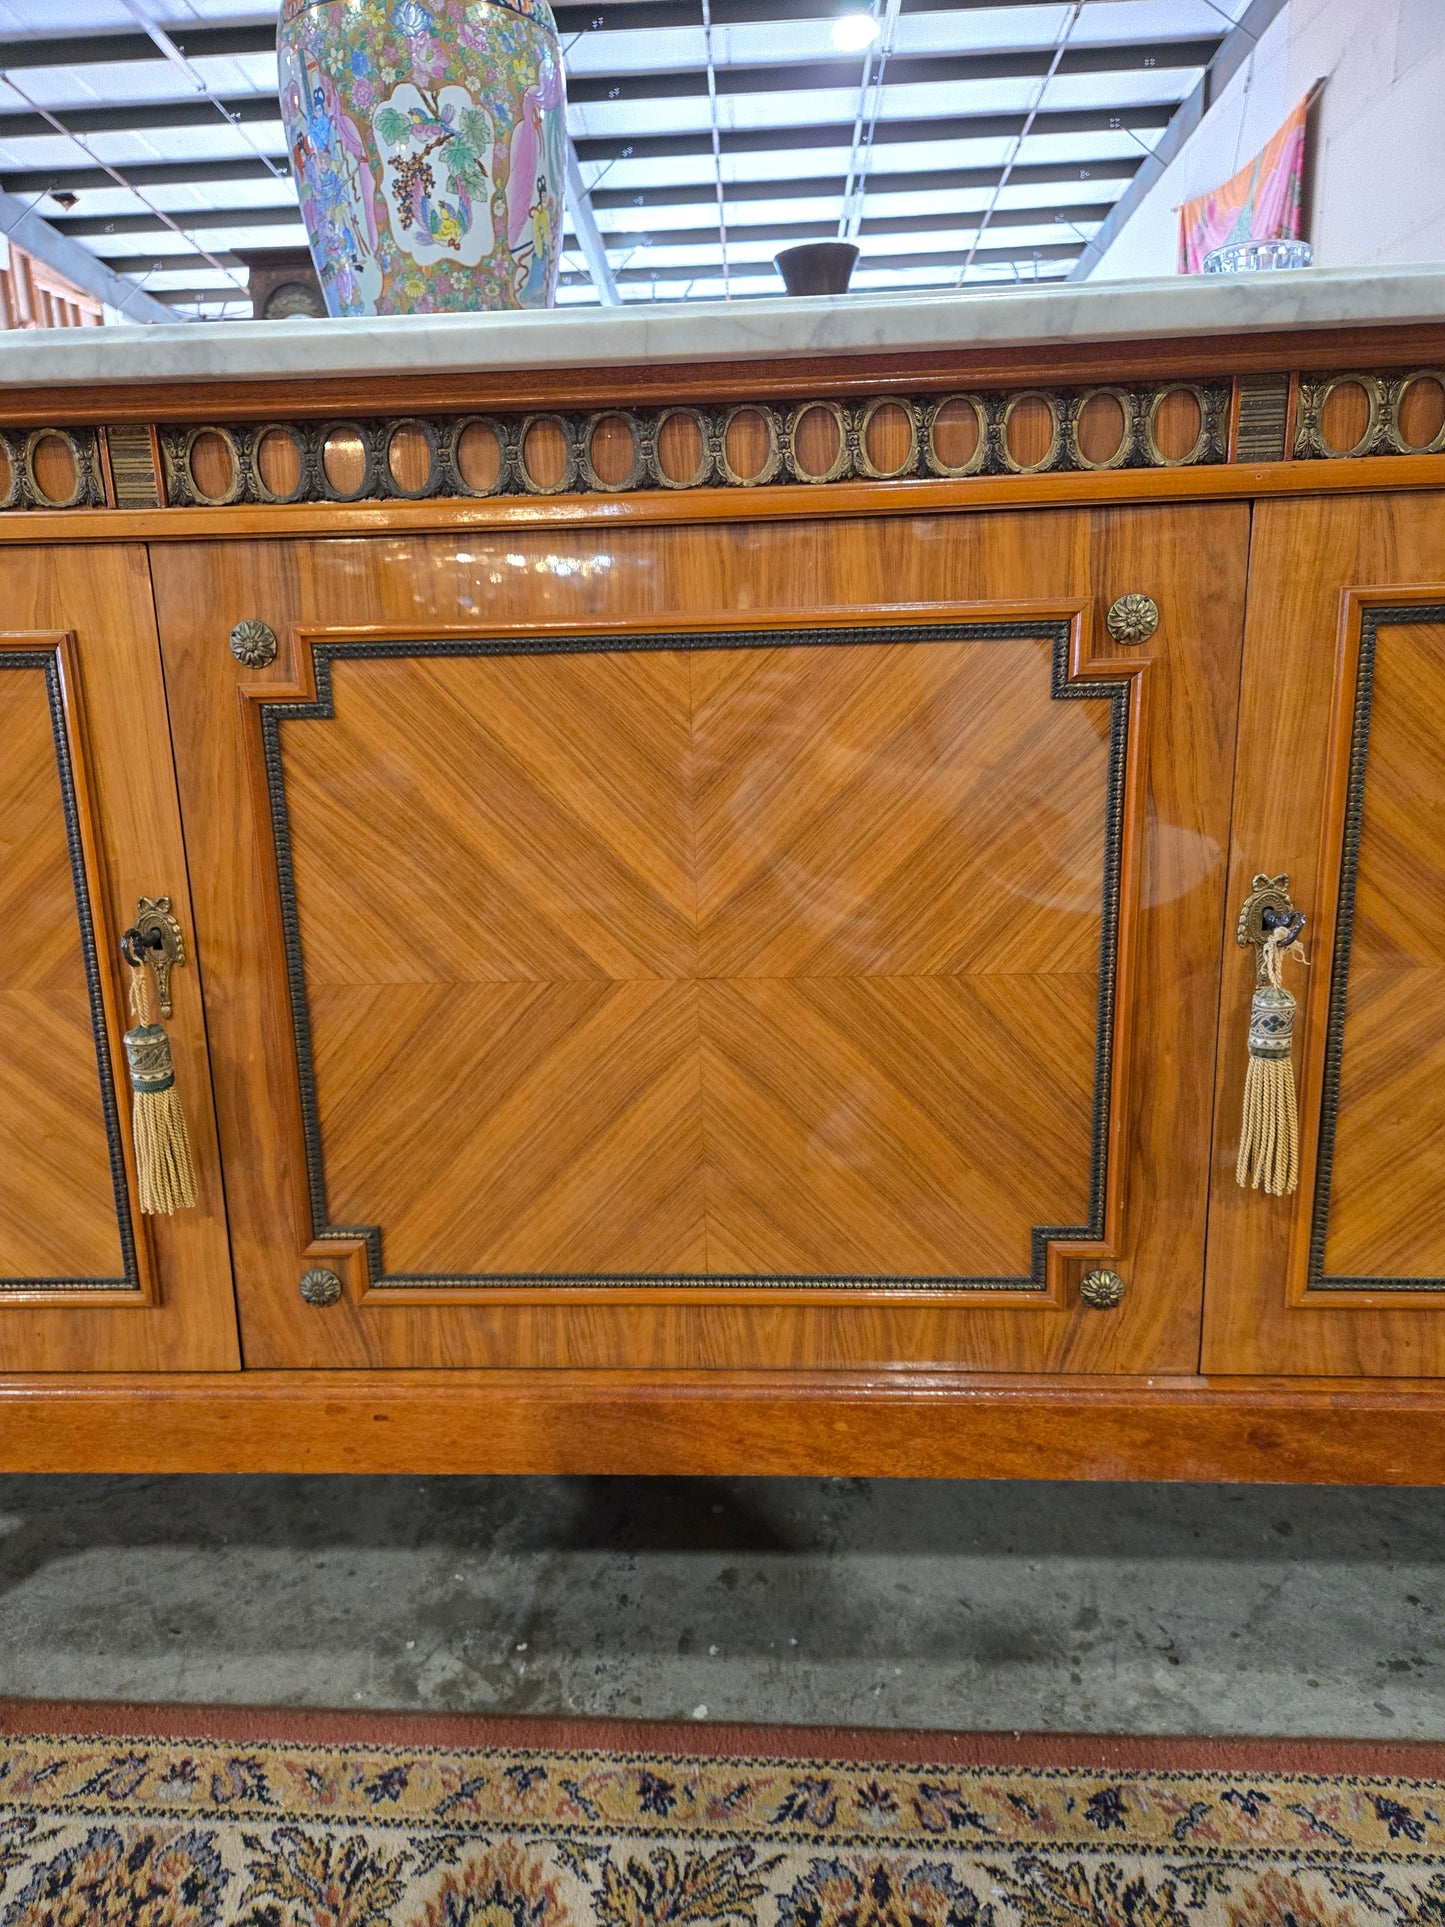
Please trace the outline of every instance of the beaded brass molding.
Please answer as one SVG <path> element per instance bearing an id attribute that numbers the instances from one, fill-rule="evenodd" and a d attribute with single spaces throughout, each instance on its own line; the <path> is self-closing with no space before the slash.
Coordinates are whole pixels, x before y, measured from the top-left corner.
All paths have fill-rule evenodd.
<path id="1" fill-rule="evenodd" d="M 106 495 L 99 455 L 98 435 L 96 429 L 44 426 L 28 430 L 0 429 L 0 511 L 35 508 L 53 510 L 106 506 Z M 47 490 L 36 470 L 44 442 L 58 441 L 70 460 L 71 486 L 59 495 Z"/>
<path id="2" fill-rule="evenodd" d="M 969 392 L 922 399 L 882 394 L 856 403 L 824 398 L 782 407 L 759 401 L 714 408 L 675 404 L 646 409 L 615 407 L 596 411 L 191 425 L 159 429 L 167 506 L 209 506 L 607 493 L 892 480 L 1120 469 L 1189 467 L 1225 461 L 1228 384 L 1173 382 L 1149 387 L 1102 387 L 1064 391 Z M 1108 456 L 1092 459 L 1081 444 L 1080 423 L 1087 405 L 1100 396 L 1117 403 L 1123 434 Z M 1199 426 L 1192 445 L 1177 457 L 1166 454 L 1159 441 L 1161 411 L 1176 394 L 1191 398 Z M 1046 411 L 1049 438 L 1039 457 L 1023 461 L 1010 445 L 1024 404 Z M 686 423 L 698 453 L 690 473 L 677 473 L 664 462 L 662 440 L 673 423 Z M 486 482 L 468 478 L 464 442 L 470 432 L 493 438 L 495 473 Z M 816 412 L 832 421 L 834 452 L 823 466 L 809 466 L 805 421 Z M 426 451 L 427 474 L 412 486 L 399 479 L 392 456 L 399 439 Z M 283 493 L 268 482 L 261 450 L 272 437 L 280 437 L 294 481 Z M 208 489 L 197 478 L 195 452 L 204 437 L 230 477 Z M 955 419 L 972 416 L 973 446 L 960 460 L 950 462 L 943 450 Z M 326 470 L 328 446 L 343 445 L 357 474 L 353 487 L 339 488 Z M 734 466 L 739 450 L 730 433 L 747 419 L 761 459 L 751 473 Z M 554 474 L 528 465 L 529 439 L 540 426 L 551 443 Z M 628 449 L 618 471 L 604 476 L 595 457 L 604 424 L 610 444 Z M 896 460 L 880 461 L 884 411 L 888 411 Z"/>
<path id="3" fill-rule="evenodd" d="M 1340 373 L 1315 377 L 1302 377 L 1299 384 L 1294 453 L 1297 459 L 1340 459 L 1393 454 L 1433 454 L 1445 451 L 1445 369 L 1424 368 L 1395 373 Z M 1362 392 L 1367 408 L 1366 424 L 1353 446 L 1336 446 L 1326 438 L 1324 417 L 1327 405 L 1334 394 L 1351 386 Z M 1441 423 L 1429 439 L 1419 442 L 1408 441 L 1403 434 L 1402 419 L 1407 395 L 1420 382 L 1432 383 L 1442 392 Z"/>

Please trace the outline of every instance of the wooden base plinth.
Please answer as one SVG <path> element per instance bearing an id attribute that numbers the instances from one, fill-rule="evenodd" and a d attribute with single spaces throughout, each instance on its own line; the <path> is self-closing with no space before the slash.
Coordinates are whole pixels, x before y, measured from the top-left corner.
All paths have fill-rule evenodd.
<path id="1" fill-rule="evenodd" d="M 731 1375 L 438 1370 L 423 1372 L 268 1372 L 117 1377 L 45 1375 L 0 1378 L 0 1472 L 495 1473 L 1011 1478 L 1424 1485 L 1445 1484 L 1445 1383 L 1436 1381 L 1155 1378 L 1021 1378 L 908 1374 L 874 1377 L 789 1373 Z"/>

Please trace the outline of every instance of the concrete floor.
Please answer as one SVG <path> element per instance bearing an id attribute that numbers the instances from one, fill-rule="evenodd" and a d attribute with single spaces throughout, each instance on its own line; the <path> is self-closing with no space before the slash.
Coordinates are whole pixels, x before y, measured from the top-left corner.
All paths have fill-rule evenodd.
<path id="1" fill-rule="evenodd" d="M 1445 1492 L 916 1482 L 36 1477 L 0 1479 L 0 1694 L 1000 1729 L 1445 1738 L 1441 1577 Z"/>

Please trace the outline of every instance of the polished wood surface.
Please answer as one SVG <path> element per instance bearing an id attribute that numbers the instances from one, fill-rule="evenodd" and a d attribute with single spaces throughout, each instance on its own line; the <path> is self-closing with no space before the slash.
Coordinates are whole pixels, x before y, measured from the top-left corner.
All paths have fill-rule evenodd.
<path id="1" fill-rule="evenodd" d="M 1445 1370 L 1445 1292 L 1302 1293 L 1312 1213 L 1349 748 L 1363 610 L 1371 606 L 1445 601 L 1445 497 L 1408 497 L 1261 505 L 1255 515 L 1230 882 L 1231 904 L 1242 903 L 1253 872 L 1289 870 L 1294 901 L 1309 914 L 1309 968 L 1290 977 L 1301 1006 L 1295 1044 L 1301 1093 L 1301 1188 L 1292 1200 L 1237 1189 L 1232 1176 L 1241 1104 L 1252 961 L 1227 945 L 1219 1050 L 1213 1197 L 1203 1359 L 1206 1370 L 1435 1376 Z M 1401 1266 L 1406 1279 L 1439 1262 L 1438 1105 L 1429 1071 L 1439 1049 L 1438 900 L 1439 727 L 1431 693 L 1440 677 L 1440 629 L 1382 626 L 1377 659 L 1380 709 L 1372 727 L 1356 932 L 1361 976 L 1351 975 L 1338 1129 L 1339 1189 L 1331 1197 L 1327 1267 L 1347 1254 Z"/>
<path id="2" fill-rule="evenodd" d="M 141 1374 L 128 1379 L 0 1377 L 0 1467 L 7 1471 L 376 1474 L 522 1473 L 1012 1478 L 1425 1485 L 1445 1483 L 1445 1431 L 1438 1423 L 1445 1384 L 1396 1381 L 1099 1377 L 1040 1379 L 916 1373 L 493 1372 L 488 1371 Z"/>
<path id="3" fill-rule="evenodd" d="M 1027 1279 L 1033 1226 L 1087 1220 L 1111 704 L 1054 700 L 1050 641 L 1020 639 L 336 662 L 335 720 L 286 724 L 283 757 L 331 1219 L 380 1225 L 388 1274 L 730 1274 Z"/>
<path id="4" fill-rule="evenodd" d="M 1441 1209 L 1442 1152 L 1445 1146 L 1445 787 L 1445 620 L 1431 624 L 1380 626 L 1376 647 L 1339 1094 L 1324 1255 L 1326 1277 L 1386 1276 L 1437 1280 L 1445 1307 L 1445 1210 Z"/>
<path id="5" fill-rule="evenodd" d="M 681 509 L 677 496 L 667 489 L 633 496 L 513 496 L 470 501 L 377 502 L 212 508 L 31 510 L 0 516 L 0 544 L 117 541 L 182 542 L 232 536 L 285 539 L 312 535 L 384 535 L 556 528 L 608 528 L 623 525 L 667 526 L 696 521 L 745 523 L 760 519 L 813 519 L 819 512 L 816 491 L 802 485 L 769 485 L 755 488 L 698 490 Z M 828 513 L 862 516 L 1111 504 L 1197 503 L 1356 493 L 1437 490 L 1445 485 L 1445 455 L 1380 455 L 1371 458 L 1226 464 L 1186 469 L 1151 469 L 969 477 L 960 481 L 909 480 L 890 483 L 840 483 L 829 488 Z"/>
<path id="6" fill-rule="evenodd" d="M 195 943 L 145 550 L 117 545 L 77 549 L 13 548 L 0 553 L 0 591 L 10 648 L 30 633 L 62 652 L 86 884 L 97 928 L 98 959 L 132 1198 L 134 1181 L 128 1136 L 129 1099 L 119 1037 L 127 1019 L 113 937 L 132 917 L 140 895 L 171 894 L 194 956 Z M 138 1293 L 0 1293 L 0 1370 L 129 1371 L 224 1369 L 239 1364 L 221 1185 L 197 969 L 190 963 L 174 977 L 176 1016 L 169 1028 L 196 1149 L 203 1208 L 165 1221 L 137 1220 L 144 1290 Z M 34 767 L 41 786 L 22 815 L 40 840 L 7 851 L 3 888 L 35 863 L 66 917 L 31 933 L 41 947 L 56 946 L 52 967 L 29 979 L 24 961 L 8 949 L 5 960 L 45 1054 L 7 1023 L 3 1079 L 45 1119 L 58 1091 L 26 1089 L 37 1073 L 70 1092 L 83 1066 L 70 949 L 76 928 L 75 897 L 63 903 L 53 816 L 46 825 L 44 760 Z M 100 1232 L 96 1152 L 77 1113 L 75 1136 L 59 1146 L 47 1130 L 49 1180 L 17 1151 L 18 1168 L 64 1218 L 51 1236 L 95 1241 Z M 0 783 L 12 785 L 35 754 L 35 733 L 22 727 L 13 741 L 11 691 L 23 672 L 0 670 L 4 741 Z M 21 826 L 7 809 L 0 818 L 0 836 L 9 840 Z M 9 1158 L 1 1186 L 17 1182 Z M 95 1054 L 90 1045 L 90 1090 L 95 1088 Z"/>
<path id="7" fill-rule="evenodd" d="M 206 936 L 208 1007 L 248 1364 L 749 1367 L 941 1364 L 1008 1369 L 1194 1369 L 1205 1195 L 1205 1139 L 1243 582 L 1246 515 L 1229 506 L 1192 511 L 845 520 L 479 538 L 155 549 L 155 581 L 199 917 Z M 1168 1036 L 1171 1050 L 1117 1090 L 1116 1257 L 1132 1288 L 1115 1313 L 1076 1303 L 1081 1260 L 1030 1303 L 878 1295 L 848 1302 L 798 1302 L 785 1295 L 533 1291 L 524 1301 L 452 1304 L 365 1290 L 360 1252 L 310 1244 L 297 1091 L 255 717 L 264 697 L 305 689 L 317 637 L 560 631 L 610 623 L 659 630 L 738 624 L 1076 617 L 1076 671 L 1132 679 L 1139 693 L 1134 780 L 1149 783 L 1125 838 L 1141 911 L 1127 920 L 1119 963 L 1138 979 L 1121 1012 L 1120 1053 Z M 336 664 L 337 721 L 283 723 L 284 758 L 301 817 L 297 885 L 308 971 L 320 970 L 321 1094 L 338 1134 L 340 1179 L 371 1223 L 380 1184 L 415 1253 L 483 1250 L 489 1211 L 518 1252 L 578 1247 L 595 1220 L 533 1206 L 516 1174 L 540 1139 L 464 1089 L 458 1129 L 494 1131 L 493 1196 L 434 1097 L 457 1027 L 448 998 L 489 999 L 525 1051 L 545 1046 L 534 980 L 502 981 L 495 960 L 546 943 L 575 960 L 555 999 L 619 1010 L 631 1049 L 656 1044 L 660 1088 L 685 1056 L 686 1023 L 655 1018 L 667 996 L 691 998 L 714 1081 L 701 1113 L 727 1151 L 718 1260 L 828 1256 L 859 1244 L 878 1206 L 841 1182 L 848 1158 L 898 1139 L 898 1105 L 947 1113 L 998 1076 L 1013 1035 L 1031 1067 L 1017 1100 L 1038 1133 L 1070 1129 L 1089 916 L 1080 908 L 1099 818 L 1088 780 L 1050 784 L 1034 768 L 1086 772 L 1099 753 L 1093 703 L 1044 701 L 1039 647 L 986 645 L 986 672 L 940 662 L 941 685 L 921 692 L 897 675 L 867 693 L 861 645 L 821 680 L 799 650 L 692 654 L 686 730 L 677 651 L 639 671 L 626 651 L 536 701 L 536 660 L 511 659 L 486 686 L 437 680 L 438 661 Z M 848 918 L 827 929 L 827 890 L 815 892 L 810 940 L 767 838 L 801 837 L 811 793 L 854 795 L 821 844 L 796 843 L 827 884 L 829 862 L 877 868 L 875 896 L 928 818 L 927 792 L 908 794 L 916 748 L 890 773 L 876 733 L 851 743 L 841 722 L 755 756 L 792 708 L 851 702 L 859 722 L 878 703 L 905 747 L 930 715 L 965 744 L 934 810 L 967 794 L 972 823 L 1007 860 L 999 872 L 945 837 L 938 874 L 960 865 L 978 906 L 1008 896 L 1015 944 L 1047 982 L 1036 1023 L 1065 1044 L 1046 1073 L 1003 989 L 1004 938 L 991 956 L 955 903 L 895 901 L 878 952 L 897 983 L 888 1076 L 846 1042 L 881 1021 L 869 978 L 841 973 Z M 569 765 L 569 806 L 586 794 L 590 836 L 623 822 L 649 890 L 593 861 L 573 880 L 533 800 L 519 814 L 515 784 L 526 757 L 556 759 L 563 725 L 599 745 L 587 782 Z M 894 1154 L 888 1244 L 936 1258 L 941 1238 L 1002 1251 L 1022 1224 L 1002 1159 L 968 1226 L 951 1198 L 928 1197 Z M 609 1168 L 637 1169 L 670 1200 L 648 1253 L 697 1251 L 696 1134 L 673 1123 L 635 1137 Z M 500 845 L 514 877 L 531 862 L 530 896 L 499 925 L 470 851 L 489 810 L 508 831 Z M 734 1146 L 730 1105 L 760 1106 L 783 1037 L 813 1041 L 794 1101 Z M 707 770 L 696 855 L 675 834 L 676 777 L 649 789 L 666 742 Z M 1127 588 L 1153 594 L 1166 619 L 1145 650 L 1114 649 L 1098 617 Z M 930 1171 L 978 1206 L 977 1121 L 941 1144 L 935 1116 Z M 795 1198 L 803 1147 L 832 1118 L 833 1223 Z M 248 677 L 224 644 L 231 623 L 256 614 L 284 638 L 280 661 Z M 562 1058 L 545 1116 L 570 1129 L 567 1094 L 606 1086 L 606 1050 Z M 854 1087 L 868 1093 L 861 1139 L 840 1138 L 821 1036 L 832 1035 Z M 899 1085 L 899 1066 L 958 1024 L 957 1083 Z M 318 1259 L 345 1272 L 347 1298 L 324 1311 L 301 1303 L 295 1281 Z M 417 926 L 426 965 L 380 958 L 397 892 Z M 385 1143 L 379 1106 L 430 1160 L 420 1191 Z M 798 687 L 728 686 L 743 666 L 785 659 Z M 733 976 L 663 978 L 693 942 Z M 1049 1143 L 1022 1186 L 1078 1183 Z M 689 864 L 722 906 L 701 920 L 688 903 Z M 646 750 L 632 786 L 611 783 L 631 736 Z M 823 962 L 803 996 L 790 968 L 814 954 Z M 737 812 L 761 772 L 771 802 Z M 616 884 L 601 910 L 588 897 L 601 873 Z M 438 935 L 450 915 L 461 918 L 460 946 Z M 992 777 L 968 791 L 970 758 Z"/>
<path id="8" fill-rule="evenodd" d="M 112 1035 L 96 1036 L 87 981 L 87 956 L 72 870 L 72 838 L 79 840 L 78 801 L 67 797 L 73 750 L 83 755 L 83 743 L 68 741 L 64 718 L 54 714 L 50 677 L 59 701 L 61 637 L 0 633 L 0 929 L 0 1030 L 6 1041 L 0 1061 L 0 1294 L 72 1287 L 140 1288 L 134 1269 L 127 1280 L 118 1212 L 130 1214 L 128 1197 L 117 1200 L 110 1155 L 101 1067 L 109 1088 L 111 1119 L 119 1124 Z"/>

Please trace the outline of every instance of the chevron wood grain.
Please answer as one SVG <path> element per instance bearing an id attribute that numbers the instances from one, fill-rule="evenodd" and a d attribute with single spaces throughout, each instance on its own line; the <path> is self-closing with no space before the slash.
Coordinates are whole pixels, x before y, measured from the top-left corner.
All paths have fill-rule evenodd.
<path id="1" fill-rule="evenodd" d="M 122 1257 L 59 773 L 44 670 L 7 666 L 9 651 L 0 646 L 0 924 L 0 1032 L 7 1041 L 0 1055 L 0 1286 L 41 1281 L 121 1280 Z"/>
<path id="2" fill-rule="evenodd" d="M 1445 625 L 1386 624 L 1378 630 L 1338 1108 L 1325 1252 L 1325 1276 L 1445 1278 L 1445 1215 L 1439 1207 L 1441 1148 L 1445 1138 L 1445 853 L 1439 830 L 1445 815 L 1445 749 L 1439 722 L 1445 714 Z"/>
<path id="3" fill-rule="evenodd" d="M 331 669 L 334 716 L 282 725 L 286 797 L 331 1223 L 379 1226 L 387 1277 L 674 1275 L 1029 1281 L 1033 1225 L 1083 1225 L 1089 1210 L 1109 705 L 1054 700 L 1048 638 L 337 660 Z"/>
<path id="4" fill-rule="evenodd" d="M 158 545 L 152 564 L 197 907 L 247 1365 L 694 1369 L 1188 1370 L 1196 1366 L 1210 1092 L 1248 512 L 1227 506 L 1038 514 L 936 512 L 579 531 L 547 526 L 385 538 Z M 1119 1109 L 1126 1299 L 1107 1319 L 1078 1305 L 1067 1258 L 1061 1292 L 737 1286 L 730 1279 L 1019 1277 L 1033 1227 L 1086 1217 L 1108 698 L 1053 699 L 1047 625 L 1078 609 L 1084 675 L 1148 673 L 1140 713 L 1141 914 L 1126 936 L 1137 965 L 1122 1023 L 1141 1067 Z M 701 1277 L 700 1286 L 369 1287 L 362 1244 L 314 1240 L 262 744 L 264 712 L 309 702 L 312 652 L 330 653 L 335 716 L 276 725 L 292 840 L 330 1224 L 380 1224 L 386 1276 Z M 930 645 L 858 642 L 858 627 L 1014 620 L 1037 613 L 1036 637 Z M 1114 652 L 1096 614 L 1125 589 L 1152 594 L 1166 617 L 1145 652 Z M 722 625 L 746 631 L 836 629 L 826 647 L 627 648 Z M 595 635 L 618 646 L 585 654 L 450 655 L 469 639 Z M 275 664 L 246 672 L 222 645 L 229 625 L 260 614 L 282 639 Z M 344 1273 L 345 1295 L 323 1314 L 301 1302 L 295 1281 L 319 1257 Z"/>

